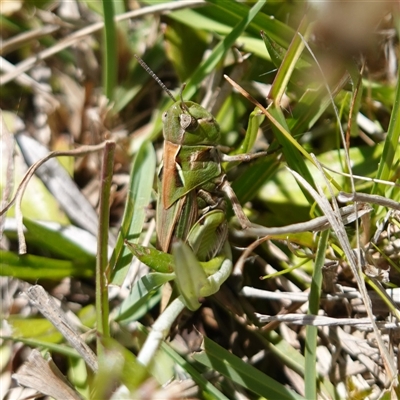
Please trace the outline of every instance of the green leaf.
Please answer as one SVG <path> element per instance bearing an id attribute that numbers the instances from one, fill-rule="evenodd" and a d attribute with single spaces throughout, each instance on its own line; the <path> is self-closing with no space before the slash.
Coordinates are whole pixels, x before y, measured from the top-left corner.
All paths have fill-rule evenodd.
<path id="1" fill-rule="evenodd" d="M 208 284 L 205 272 L 190 247 L 181 241 L 173 244 L 172 252 L 174 256 L 175 264 L 176 282 L 180 293 L 183 297 L 186 305 L 189 309 L 193 311 L 199 308 L 201 304 L 197 301 L 201 297 L 200 292 L 202 288 Z"/>
<path id="2" fill-rule="evenodd" d="M 153 248 L 145 247 L 134 243 L 126 242 L 126 245 L 135 257 L 137 257 L 140 261 L 148 266 L 157 272 L 162 273 L 172 273 L 174 270 L 174 260 L 172 255 L 158 250 Z"/>
<path id="3" fill-rule="evenodd" d="M 207 34 L 199 30 L 197 26 L 194 24 L 190 26 L 179 22 L 175 20 L 171 20 L 167 25 L 165 30 L 166 50 L 167 57 L 174 66 L 176 72 L 179 78 L 180 82 L 185 82 L 188 77 L 193 73 L 202 60 L 203 54 L 207 47 Z"/>
<path id="4" fill-rule="evenodd" d="M 281 107 L 281 101 L 282 97 L 285 92 L 293 72 L 295 69 L 305 45 L 302 35 L 306 40 L 310 33 L 310 29 L 307 20 L 307 13 L 301 22 L 299 29 L 296 35 L 294 35 L 289 47 L 283 58 L 282 62 L 279 66 L 278 71 L 275 77 L 268 96 L 274 102 L 277 107 Z"/>
<path id="5" fill-rule="evenodd" d="M 118 113 L 123 110 L 129 104 L 130 106 L 133 102 L 137 102 L 140 96 L 137 95 L 141 92 L 143 88 L 147 86 L 149 81 L 153 79 L 138 63 L 136 59 L 128 66 L 129 70 L 126 79 L 117 86 L 115 92 L 115 103 L 113 109 L 113 113 Z M 161 40 L 159 40 L 150 48 L 146 52 L 143 56 L 143 60 L 156 72 L 165 60 L 165 52 L 161 44 Z M 140 40 L 139 36 L 136 40 Z M 139 30 L 138 35 L 140 36 Z"/>
<path id="6" fill-rule="evenodd" d="M 62 279 L 66 277 L 92 277 L 94 274 L 94 266 L 92 262 L 82 261 L 72 261 L 60 260 L 26 254 L 24 255 L 18 255 L 12 252 L 1 251 L 0 258 L 1 258 L 0 271 L 0 276 L 11 276 L 16 278 L 28 280 L 47 279 Z"/>
<path id="7" fill-rule="evenodd" d="M 261 33 L 261 35 L 267 50 L 270 55 L 271 59 L 273 63 L 277 68 L 280 67 L 286 53 L 286 49 L 280 46 L 275 42 L 271 39 L 268 36 L 263 30 Z"/>
<path id="8" fill-rule="evenodd" d="M 92 262 L 94 267 L 96 251 L 96 248 L 88 249 L 83 246 L 91 239 L 95 245 L 94 237 L 87 232 L 73 226 L 69 226 L 65 227 L 57 224 L 44 223 L 39 221 L 35 221 L 24 217 L 23 222 L 28 231 L 33 236 L 32 240 L 43 249 L 50 250 L 54 255 L 68 259 L 76 260 L 77 259 L 85 259 L 88 263 Z"/>
<path id="9" fill-rule="evenodd" d="M 155 174 L 155 169 L 156 161 L 154 149 L 151 143 L 146 141 L 141 146 L 135 158 L 130 175 L 130 179 L 129 190 L 120 231 L 117 242 L 109 263 L 112 273 L 111 278 L 111 282 L 116 285 L 121 285 L 126 275 L 132 259 L 133 255 L 124 244 L 124 240 L 128 240 L 133 243 L 137 243 L 143 228 L 145 217 L 145 209 L 148 205 L 150 201 L 153 184 L 153 178 Z"/>
<path id="10" fill-rule="evenodd" d="M 263 186 L 266 185 L 275 174 L 280 164 L 278 153 L 270 156 L 264 157 L 257 160 L 247 167 L 243 173 L 233 182 L 232 187 L 236 194 L 241 204 L 245 204 L 246 202 L 251 201 Z"/>
<path id="11" fill-rule="evenodd" d="M 264 2 L 259 0 L 251 9 L 245 7 L 241 16 L 240 20 L 234 28 L 229 33 L 213 50 L 209 57 L 201 64 L 188 81 L 185 91 L 185 95 L 190 98 L 194 95 L 197 87 L 204 79 L 204 77 L 209 75 L 223 58 L 227 51 L 235 42 L 240 35 L 256 16 L 263 6 Z M 233 7 L 239 3 L 232 2 L 230 3 Z"/>
<path id="12" fill-rule="evenodd" d="M 20 339 L 33 339 L 51 343 L 59 343 L 63 341 L 63 337 L 60 332 L 56 329 L 52 323 L 46 319 L 42 318 L 25 318 L 13 316 L 8 318 L 8 323 L 12 326 L 13 332 L 13 336 Z"/>

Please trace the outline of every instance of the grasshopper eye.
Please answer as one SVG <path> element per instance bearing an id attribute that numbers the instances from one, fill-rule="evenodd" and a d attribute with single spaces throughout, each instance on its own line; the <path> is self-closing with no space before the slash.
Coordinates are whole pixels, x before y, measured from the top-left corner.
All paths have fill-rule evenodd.
<path id="1" fill-rule="evenodd" d="M 180 125 L 184 130 L 193 131 L 197 129 L 198 125 L 198 121 L 193 116 L 186 114 L 180 114 L 179 118 L 180 120 Z"/>

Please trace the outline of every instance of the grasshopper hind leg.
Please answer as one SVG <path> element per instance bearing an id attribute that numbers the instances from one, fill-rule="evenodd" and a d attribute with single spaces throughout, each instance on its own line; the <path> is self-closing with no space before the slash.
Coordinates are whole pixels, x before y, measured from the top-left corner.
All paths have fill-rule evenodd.
<path id="1" fill-rule="evenodd" d="M 225 213 L 221 209 L 217 209 L 208 212 L 200 218 L 194 225 L 189 233 L 187 241 L 200 261 L 208 261 L 220 254 L 227 239 L 228 233 L 228 225 L 225 217 Z"/>

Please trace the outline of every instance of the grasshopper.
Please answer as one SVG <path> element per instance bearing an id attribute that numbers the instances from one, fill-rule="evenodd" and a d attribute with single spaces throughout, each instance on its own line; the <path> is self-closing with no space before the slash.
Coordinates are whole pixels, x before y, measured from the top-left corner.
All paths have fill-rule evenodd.
<path id="1" fill-rule="evenodd" d="M 236 161 L 245 159 L 249 156 L 228 156 L 222 153 L 217 146 L 220 139 L 220 132 L 219 125 L 211 114 L 201 106 L 193 102 L 180 100 L 175 102 L 163 115 L 163 131 L 164 139 L 163 160 L 158 173 L 157 235 L 158 245 L 163 252 L 170 252 L 171 245 L 175 240 L 179 239 L 188 243 L 200 261 L 208 261 L 220 252 L 227 237 L 228 228 L 225 213 L 226 206 L 225 195 L 230 199 L 243 228 L 248 226 L 249 222 L 240 206 L 236 197 L 227 180 L 221 165 L 221 161 Z"/>
<path id="2" fill-rule="evenodd" d="M 158 191 L 156 220 L 157 246 L 162 252 L 171 253 L 175 242 L 187 243 L 199 262 L 208 262 L 227 253 L 226 248 L 228 225 L 226 217 L 226 197 L 230 200 L 234 211 L 242 227 L 247 228 L 250 223 L 243 211 L 222 167 L 222 162 L 248 161 L 261 156 L 266 153 L 230 155 L 224 154 L 218 147 L 221 135 L 219 126 L 212 114 L 198 104 L 191 101 L 184 101 L 182 97 L 183 87 L 178 102 L 161 81 L 140 58 L 136 57 L 141 65 L 158 83 L 175 103 L 162 115 L 164 140 L 163 157 L 158 173 Z"/>

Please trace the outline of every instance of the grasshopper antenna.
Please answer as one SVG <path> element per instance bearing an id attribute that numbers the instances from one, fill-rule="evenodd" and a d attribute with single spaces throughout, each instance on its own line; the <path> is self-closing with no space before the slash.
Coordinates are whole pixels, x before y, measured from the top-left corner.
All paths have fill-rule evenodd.
<path id="1" fill-rule="evenodd" d="M 190 114 L 189 110 L 186 104 L 183 99 L 183 92 L 186 86 L 186 83 L 183 83 L 180 91 L 181 108 L 185 111 Z"/>
<path id="2" fill-rule="evenodd" d="M 168 95 L 175 103 L 176 101 L 176 100 L 172 94 L 162 81 L 159 78 L 151 69 L 138 55 L 134 54 L 134 56 L 142 67 L 160 86 Z"/>

